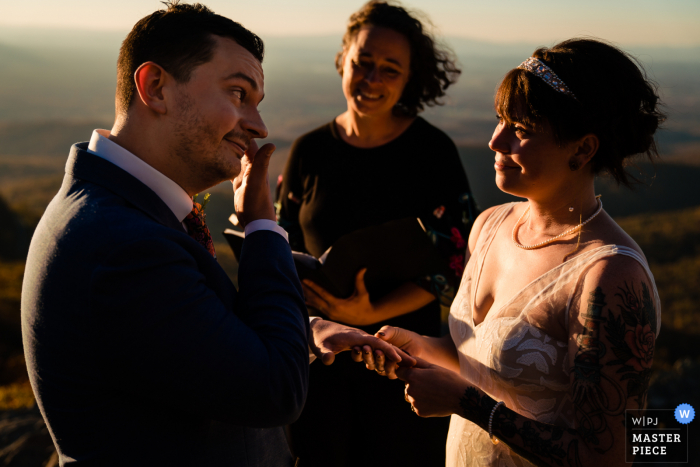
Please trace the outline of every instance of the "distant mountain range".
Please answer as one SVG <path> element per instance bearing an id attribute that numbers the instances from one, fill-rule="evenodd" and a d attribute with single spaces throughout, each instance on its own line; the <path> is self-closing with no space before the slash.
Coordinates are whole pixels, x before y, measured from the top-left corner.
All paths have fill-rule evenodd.
<path id="1" fill-rule="evenodd" d="M 88 120 L 109 122 L 113 119 L 118 47 L 126 32 L 106 32 L 2 27 L 0 34 L 0 122 L 60 120 Z M 265 64 L 266 98 L 260 107 L 272 136 L 288 141 L 326 122 L 345 109 L 345 102 L 340 87 L 340 79 L 334 67 L 334 57 L 340 47 L 341 35 L 314 37 L 267 37 Z M 443 106 L 425 110 L 426 118 L 444 130 L 459 144 L 478 145 L 487 143 L 493 128 L 493 93 L 498 82 L 507 71 L 516 66 L 538 46 L 552 44 L 498 44 L 463 38 L 448 37 L 444 40 L 454 51 L 463 71 L 458 82 L 449 89 Z M 629 50 L 637 55 L 651 76 L 656 80 L 670 116 L 667 126 L 671 132 L 661 136 L 672 145 L 700 143 L 700 47 L 670 48 L 637 47 Z"/>
<path id="2" fill-rule="evenodd" d="M 106 32 L 2 27 L 0 31 L 0 181 L 0 193 L 13 204 L 34 183 L 35 188 L 26 194 L 28 214 L 36 209 L 60 181 L 62 164 L 73 142 L 89 140 L 93 128 L 109 128 L 113 120 L 117 50 L 126 32 Z M 658 176 L 650 188 L 631 195 L 604 182 L 600 184 L 606 210 L 617 215 L 679 208 L 700 203 L 695 186 L 700 168 L 700 48 L 657 48 L 631 48 L 658 84 L 670 118 L 658 138 L 666 163 L 658 168 Z M 278 148 L 271 162 L 271 182 L 282 171 L 291 142 L 300 135 L 330 120 L 346 108 L 339 78 L 333 64 L 341 42 L 341 35 L 317 37 L 267 37 L 264 63 L 266 98 L 261 105 L 262 115 Z M 454 50 L 463 71 L 458 82 L 449 89 L 444 106 L 427 109 L 422 115 L 451 136 L 460 147 L 463 161 L 479 203 L 484 207 L 508 200 L 493 184 L 493 153 L 486 148 L 495 124 L 492 97 L 497 83 L 508 70 L 518 65 L 538 44 L 499 44 L 451 37 L 444 40 Z M 212 201 L 211 210 L 221 209 L 222 231 L 231 208 L 223 194 Z M 23 166 L 20 158 L 34 156 Z M 27 176 L 36 177 L 34 182 L 27 181 Z M 229 186 L 213 189 L 228 191 Z M 28 216 L 32 220 L 39 212 Z"/>

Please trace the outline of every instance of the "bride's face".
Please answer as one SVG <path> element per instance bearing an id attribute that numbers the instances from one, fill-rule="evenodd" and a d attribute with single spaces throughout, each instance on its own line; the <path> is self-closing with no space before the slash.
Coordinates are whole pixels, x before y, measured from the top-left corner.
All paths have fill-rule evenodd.
<path id="1" fill-rule="evenodd" d="M 575 183 L 575 179 L 580 176 L 582 171 L 571 171 L 569 163 L 576 151 L 576 143 L 557 144 L 549 124 L 539 125 L 537 129 L 517 121 L 510 124 L 500 117 L 488 147 L 495 152 L 496 185 L 504 192 L 520 197 L 531 199 L 542 199 L 563 193 Z"/>

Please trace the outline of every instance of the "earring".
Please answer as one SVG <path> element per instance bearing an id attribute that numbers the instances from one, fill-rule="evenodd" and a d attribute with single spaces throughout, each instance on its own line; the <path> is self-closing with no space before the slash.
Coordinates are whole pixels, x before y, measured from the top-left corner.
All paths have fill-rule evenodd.
<path id="1" fill-rule="evenodd" d="M 571 157 L 569 161 L 569 167 L 571 171 L 576 171 L 580 168 L 578 160 L 574 157 Z"/>
<path id="2" fill-rule="evenodd" d="M 574 211 L 574 207 L 572 206 L 569 207 L 569 212 L 573 212 Z"/>

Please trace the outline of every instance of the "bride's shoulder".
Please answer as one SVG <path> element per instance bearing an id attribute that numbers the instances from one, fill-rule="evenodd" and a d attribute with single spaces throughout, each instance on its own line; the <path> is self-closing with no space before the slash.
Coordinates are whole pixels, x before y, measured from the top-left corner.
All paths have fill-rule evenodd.
<path id="1" fill-rule="evenodd" d="M 646 259 L 646 258 L 642 250 L 633 238 L 611 217 L 606 212 L 605 215 L 600 218 L 601 224 L 596 227 L 594 236 L 598 237 L 603 244 L 620 246 L 633 250 L 643 258 Z"/>
<path id="2" fill-rule="evenodd" d="M 625 287 L 625 284 L 642 282 L 651 288 L 653 284 L 653 278 L 650 274 L 647 260 L 643 252 L 632 238 L 620 229 L 622 233 L 614 233 L 610 236 L 618 237 L 597 250 L 603 250 L 602 255 L 595 254 L 595 250 L 591 252 L 594 260 L 586 270 L 584 285 L 590 288 L 594 288 L 602 286 L 616 288 Z"/>
<path id="3" fill-rule="evenodd" d="M 484 230 L 486 226 L 495 222 L 504 215 L 506 215 L 514 209 L 518 209 L 518 205 L 525 203 L 508 203 L 506 204 L 493 206 L 483 211 L 475 220 L 470 232 L 468 245 L 470 252 L 473 252 L 479 237 Z"/>

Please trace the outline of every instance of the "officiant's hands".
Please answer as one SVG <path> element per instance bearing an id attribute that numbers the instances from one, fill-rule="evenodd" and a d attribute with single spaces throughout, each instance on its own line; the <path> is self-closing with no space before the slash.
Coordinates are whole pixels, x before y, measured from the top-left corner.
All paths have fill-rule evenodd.
<path id="1" fill-rule="evenodd" d="M 376 322 L 375 310 L 370 300 L 369 294 L 365 286 L 364 277 L 367 269 L 363 268 L 357 273 L 355 283 L 355 291 L 349 298 L 343 299 L 336 297 L 315 283 L 306 279 L 302 281 L 303 289 L 307 305 L 318 310 L 331 319 L 356 326 L 370 325 Z"/>
<path id="2" fill-rule="evenodd" d="M 326 365 L 330 365 L 334 360 L 337 353 L 353 349 L 361 349 L 353 352 L 351 357 L 357 362 L 362 361 L 362 353 L 370 353 L 374 350 L 380 350 L 389 362 L 402 362 L 408 365 L 412 365 L 416 362 L 412 357 L 388 343 L 361 330 L 323 319 L 315 319 L 310 323 L 311 331 L 309 338 L 309 346 L 312 352 Z"/>
<path id="3" fill-rule="evenodd" d="M 234 207 L 239 221 L 244 226 L 255 220 L 266 219 L 276 221 L 276 217 L 270 194 L 268 178 L 268 169 L 270 157 L 276 148 L 271 142 L 258 149 L 255 139 L 251 139 L 248 147 L 241 161 L 241 169 L 239 175 L 232 181 L 234 193 Z"/>

